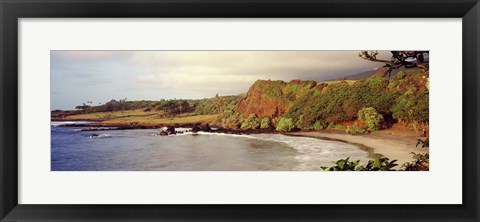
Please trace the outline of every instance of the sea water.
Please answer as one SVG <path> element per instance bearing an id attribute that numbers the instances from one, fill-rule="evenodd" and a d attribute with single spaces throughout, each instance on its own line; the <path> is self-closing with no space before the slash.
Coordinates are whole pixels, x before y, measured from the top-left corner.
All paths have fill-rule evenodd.
<path id="1" fill-rule="evenodd" d="M 348 157 L 352 160 L 360 160 L 364 164 L 369 158 L 369 152 L 362 150 L 358 146 L 342 142 L 278 134 L 264 134 L 238 135 L 200 132 L 196 133 L 188 132 L 181 134 L 166 136 L 159 136 L 160 129 L 105 130 L 99 131 L 80 131 L 85 127 L 61 127 L 68 122 L 52 122 L 51 129 L 51 171 L 58 171 L 293 171 L 320 171 L 322 166 L 329 166 L 333 165 L 332 161 Z M 186 131 L 186 128 L 180 128 L 176 130 Z"/>

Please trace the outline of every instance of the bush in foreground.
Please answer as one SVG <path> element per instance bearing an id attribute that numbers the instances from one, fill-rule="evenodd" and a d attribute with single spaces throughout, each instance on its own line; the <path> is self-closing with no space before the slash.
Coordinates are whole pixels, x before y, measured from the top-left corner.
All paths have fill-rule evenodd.
<path id="1" fill-rule="evenodd" d="M 353 161 L 349 161 L 349 156 L 348 158 L 339 160 L 332 162 L 336 165 L 328 167 L 320 167 L 325 171 L 396 171 L 394 167 L 399 166 L 396 164 L 396 160 L 389 161 L 389 158 L 384 157 L 376 159 L 369 160 L 366 166 L 359 166 L 359 160 Z M 429 153 L 421 154 L 417 154 L 412 152 L 413 157 L 413 161 L 411 162 L 404 163 L 398 171 L 429 171 Z M 428 147 L 428 138 L 424 140 L 419 139 L 419 143 L 416 145 L 422 144 L 422 147 Z"/>
<path id="2" fill-rule="evenodd" d="M 428 171 L 429 169 L 429 153 L 421 154 L 417 154 L 413 152 L 412 152 L 414 160 L 412 162 L 408 162 L 403 164 L 402 167 L 405 171 Z"/>
<path id="3" fill-rule="evenodd" d="M 349 157 L 345 159 L 336 160 L 338 161 L 332 162 L 336 165 L 329 167 L 320 167 L 325 171 L 394 171 L 394 167 L 399 165 L 397 163 L 396 165 L 396 160 L 389 161 L 389 158 L 383 157 L 378 159 L 370 160 L 366 166 L 358 166 L 358 165 L 360 161 L 359 160 L 353 161 L 349 161 Z"/>

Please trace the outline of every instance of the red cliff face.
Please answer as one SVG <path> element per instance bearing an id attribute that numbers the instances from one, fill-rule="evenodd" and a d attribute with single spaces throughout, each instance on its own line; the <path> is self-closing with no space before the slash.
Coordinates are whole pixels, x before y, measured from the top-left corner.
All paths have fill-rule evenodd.
<path id="1" fill-rule="evenodd" d="M 320 90 L 324 87 L 322 83 L 318 84 L 314 81 L 307 81 L 293 80 L 287 83 L 282 81 L 262 80 L 257 80 L 250 88 L 247 94 L 241 100 L 238 105 L 238 112 L 242 114 L 243 117 L 247 117 L 251 114 L 255 114 L 259 117 L 263 117 L 267 116 L 271 118 L 278 117 L 284 114 L 292 104 L 292 102 L 302 94 L 310 90 Z"/>

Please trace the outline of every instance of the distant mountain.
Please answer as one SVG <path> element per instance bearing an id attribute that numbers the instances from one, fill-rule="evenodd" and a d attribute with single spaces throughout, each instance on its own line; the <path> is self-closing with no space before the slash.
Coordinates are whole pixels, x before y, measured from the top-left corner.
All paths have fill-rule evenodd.
<path id="1" fill-rule="evenodd" d="M 382 76 L 386 71 L 386 68 L 384 67 L 378 67 L 378 68 L 371 70 L 366 71 L 357 73 L 355 74 L 346 76 L 338 79 L 330 79 L 326 81 L 333 81 L 345 78 L 346 77 L 347 80 L 359 80 L 368 78 L 374 75 Z M 395 76 L 398 72 L 403 71 L 405 71 L 405 68 L 401 67 L 403 68 L 393 70 L 390 75 L 385 76 L 388 78 L 391 78 Z"/>

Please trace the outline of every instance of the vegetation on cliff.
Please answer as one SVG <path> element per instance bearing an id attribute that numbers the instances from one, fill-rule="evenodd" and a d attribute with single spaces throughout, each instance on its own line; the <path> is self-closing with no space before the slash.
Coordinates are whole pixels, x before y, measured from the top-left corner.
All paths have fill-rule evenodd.
<path id="1" fill-rule="evenodd" d="M 423 70 L 409 70 L 404 72 L 400 72 L 394 77 L 390 79 L 374 76 L 363 80 L 353 81 L 319 82 L 294 80 L 289 82 L 265 80 L 258 80 L 250 88 L 248 92 L 238 103 L 237 110 L 234 106 L 221 114 L 220 119 L 224 127 L 233 128 L 251 129 L 251 123 L 254 117 L 256 122 L 268 118 L 271 122 L 272 126 L 279 131 L 289 131 L 297 129 L 306 130 L 317 130 L 339 126 L 344 123 L 353 122 L 347 129 L 355 134 L 362 134 L 376 131 L 394 122 L 416 125 L 427 125 L 429 119 L 428 110 L 429 106 L 428 77 Z"/>

